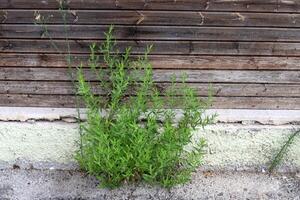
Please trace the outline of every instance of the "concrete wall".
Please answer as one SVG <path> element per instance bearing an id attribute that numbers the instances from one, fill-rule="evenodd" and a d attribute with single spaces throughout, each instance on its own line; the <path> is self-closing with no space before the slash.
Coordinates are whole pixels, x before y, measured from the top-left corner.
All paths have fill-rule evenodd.
<path id="1" fill-rule="evenodd" d="M 221 110 L 212 110 L 208 112 L 215 112 L 219 113 L 218 122 L 203 129 L 201 127 L 195 134 L 195 138 L 204 137 L 208 143 L 207 153 L 204 164 L 200 169 L 221 170 L 236 170 L 265 171 L 268 164 L 278 150 L 291 133 L 300 129 L 299 120 L 300 115 L 298 111 L 283 111 L 283 114 L 278 111 Z M 16 164 L 24 168 L 61 168 L 68 169 L 77 168 L 73 158 L 73 153 L 79 148 L 76 142 L 79 138 L 78 127 L 75 121 L 74 117 L 76 113 L 74 109 L 46 109 L 28 108 L 23 110 L 14 108 L 10 110 L 7 108 L 3 108 L 0 117 L 1 121 L 0 124 L 0 162 L 2 168 L 9 168 Z M 296 171 L 300 169 L 300 137 L 297 137 L 280 169 L 282 171 Z"/>

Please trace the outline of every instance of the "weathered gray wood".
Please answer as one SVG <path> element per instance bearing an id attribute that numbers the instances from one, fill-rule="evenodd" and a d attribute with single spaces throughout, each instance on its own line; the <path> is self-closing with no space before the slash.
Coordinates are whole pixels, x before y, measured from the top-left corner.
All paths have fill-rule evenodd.
<path id="1" fill-rule="evenodd" d="M 164 0 L 147 1 L 143 0 L 117 0 L 119 1 L 111 0 L 83 0 L 74 0 L 65 2 L 69 2 L 65 6 L 66 8 L 77 9 L 140 9 L 175 10 L 203 10 L 248 11 L 257 11 L 280 12 L 299 12 L 300 8 L 300 3 L 296 0 L 228 0 L 174 0 L 170 1 Z M 41 1 L 31 0 L 0 0 L 0 8 L 8 9 L 17 8 L 40 9 L 58 9 L 59 5 L 58 1 L 54 0 L 45 0 Z"/>
<path id="2" fill-rule="evenodd" d="M 169 84 L 170 78 L 174 73 L 178 76 L 184 72 L 188 74 L 188 84 L 196 89 L 198 96 L 206 96 L 209 82 L 213 82 L 215 100 L 214 108 L 290 109 L 300 109 L 300 72 L 299 68 L 300 54 L 300 1 L 272 0 L 238 0 L 234 1 L 222 0 L 181 0 L 171 1 L 157 0 L 153 1 L 135 0 L 103 0 L 99 1 L 91 0 L 72 0 L 67 3 L 66 8 L 70 8 L 67 15 L 67 22 L 70 26 L 69 35 L 72 39 L 70 44 L 72 53 L 76 54 L 74 66 L 78 65 L 80 61 L 86 61 L 89 53 L 89 45 L 93 42 L 100 42 L 103 38 L 103 32 L 107 30 L 109 24 L 116 24 L 116 37 L 121 40 L 118 44 L 121 50 L 128 46 L 133 46 L 133 56 L 143 53 L 147 45 L 154 44 L 154 48 L 150 59 L 154 67 L 154 79 L 157 83 L 158 88 L 164 93 Z M 59 55 L 41 28 L 32 24 L 37 15 L 50 15 L 48 29 L 62 53 L 66 53 L 65 35 L 61 18 L 56 0 L 35 1 L 31 0 L 0 0 L 0 22 L 0 106 L 30 106 L 75 107 L 74 89 L 70 82 L 63 55 Z M 88 80 L 96 80 L 93 73 L 85 69 Z M 103 95 L 104 91 L 94 88 L 96 94 Z"/>
<path id="3" fill-rule="evenodd" d="M 292 84 L 222 84 L 216 83 L 211 85 L 213 94 L 213 96 L 218 97 L 235 97 L 239 96 L 244 97 L 250 96 L 265 97 L 300 97 L 300 85 Z M 65 95 L 70 95 L 75 94 L 75 89 L 74 85 L 70 82 L 58 82 L 36 81 L 0 81 L 0 94 L 22 94 Z M 202 83 L 189 83 L 188 85 L 196 90 L 198 96 L 207 96 L 209 90 L 210 84 Z M 91 83 L 94 93 L 98 95 L 104 95 L 107 93 L 96 83 Z M 170 83 L 157 83 L 156 86 L 162 94 L 165 94 L 165 91 L 170 87 Z M 177 95 L 181 95 L 182 84 L 175 85 Z M 127 93 L 130 94 L 135 94 L 133 93 Z"/>
<path id="4" fill-rule="evenodd" d="M 277 70 L 300 70 L 300 57 L 266 57 L 244 56 L 180 56 L 158 55 L 149 56 L 153 68 L 158 69 L 234 69 Z M 0 53 L 0 66 L 7 67 L 67 67 L 66 56 L 55 54 L 3 54 Z M 74 55 L 72 65 L 78 67 L 82 61 L 83 67 L 87 67 L 88 55 Z M 131 56 L 134 58 L 137 56 Z"/>
<path id="5" fill-rule="evenodd" d="M 234 42 L 190 41 L 118 41 L 117 47 L 122 50 L 131 45 L 133 54 L 143 54 L 147 46 L 152 44 L 154 47 L 151 54 L 161 55 L 163 54 L 176 55 L 241 55 L 264 56 L 300 56 L 300 43 L 267 42 Z M 51 42 L 47 40 L 2 39 L 0 41 L 0 52 L 11 53 L 57 53 L 57 50 L 53 46 Z M 89 53 L 89 45 L 95 42 L 101 43 L 101 41 L 81 40 L 72 40 L 70 43 L 71 52 L 76 54 Z M 66 52 L 67 46 L 65 41 L 60 40 L 56 40 L 55 43 L 62 52 Z"/>
<path id="6" fill-rule="evenodd" d="M 253 28 L 245 27 L 241 28 L 233 27 L 192 27 L 158 26 L 114 26 L 114 36 L 116 39 L 145 40 L 191 40 L 195 41 L 199 40 L 204 41 L 287 41 L 300 42 L 300 33 L 299 29 L 273 28 Z M 37 38 L 43 38 L 47 39 L 50 37 L 54 39 L 65 39 L 66 37 L 64 25 L 48 25 L 47 28 L 48 32 L 46 33 L 43 27 L 35 25 L 1 25 L 1 37 L 4 38 L 30 39 Z M 110 26 L 104 25 L 71 25 L 67 27 L 69 39 L 105 39 L 104 32 L 108 30 Z"/>
<path id="7" fill-rule="evenodd" d="M 300 98 L 284 98 L 272 97 L 268 98 L 264 97 L 215 97 L 214 102 L 212 108 L 219 108 L 226 109 L 224 108 L 247 109 L 289 109 L 293 110 L 300 109 Z M 75 107 L 76 105 L 74 96 L 66 95 L 32 95 L 24 94 L 26 95 L 10 94 L 4 94 L 0 96 L 0 106 L 23 106 L 46 107 Z"/>
<path id="8" fill-rule="evenodd" d="M 66 17 L 66 21 L 63 20 L 61 11 L 55 10 L 42 10 L 38 11 L 34 10 L 2 10 L 0 13 L 0 23 L 11 24 L 28 24 L 36 22 L 38 18 L 38 16 L 46 18 L 45 23 L 50 24 L 73 24 L 108 25 L 112 24 L 119 25 L 125 24 L 130 25 L 162 25 L 207 26 L 230 26 L 273 27 L 300 27 L 300 14 L 280 13 L 258 13 L 236 12 L 210 12 L 202 11 L 204 12 L 182 11 L 159 11 L 127 10 L 72 10 L 64 11 Z"/>
<path id="9" fill-rule="evenodd" d="M 185 74 L 187 75 L 187 82 L 210 82 L 215 83 L 219 82 L 246 83 L 300 83 L 300 71 L 266 71 L 244 70 L 235 70 L 233 71 L 229 70 L 154 70 L 153 75 L 154 81 L 159 82 L 169 82 L 174 74 L 177 77 L 179 82 L 182 75 Z M 6 68 L 2 67 L 0 75 L 0 80 L 31 80 L 42 81 L 46 80 L 53 81 L 63 81 L 70 80 L 70 74 L 68 69 L 60 68 L 54 68 L 50 69 L 46 68 Z M 93 81 L 97 80 L 95 73 L 88 69 L 85 69 L 84 72 L 87 80 Z M 73 70 L 73 76 L 74 78 L 77 70 Z"/>

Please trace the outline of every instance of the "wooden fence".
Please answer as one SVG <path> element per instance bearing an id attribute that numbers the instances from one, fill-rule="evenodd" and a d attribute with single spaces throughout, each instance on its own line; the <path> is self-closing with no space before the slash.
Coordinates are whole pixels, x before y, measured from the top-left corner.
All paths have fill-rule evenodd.
<path id="1" fill-rule="evenodd" d="M 68 0 L 63 3 L 68 10 L 66 21 L 68 29 L 72 54 L 76 55 L 78 60 L 86 60 L 89 52 L 89 45 L 93 42 L 101 42 L 104 38 L 103 32 L 107 30 L 110 24 L 115 24 L 115 35 L 121 48 L 132 46 L 134 55 L 142 54 L 146 46 L 150 44 L 155 45 L 150 57 L 154 69 L 154 78 L 160 87 L 164 88 L 168 86 L 169 79 L 172 74 L 187 73 L 189 84 L 197 89 L 199 96 L 207 96 L 208 83 L 212 83 L 214 88 L 214 108 L 276 109 L 300 109 L 300 1 L 286 0 L 238 0 L 232 1 L 222 0 L 85 0 Z M 0 106 L 34 106 L 57 107 L 74 107 L 74 93 L 67 70 L 67 64 L 63 55 L 59 55 L 42 28 L 34 24 L 35 18 L 39 15 L 48 17 L 47 24 L 48 30 L 53 40 L 62 51 L 66 48 L 64 25 L 59 8 L 58 0 L 0 0 Z M 87 75 L 90 80 L 94 79 L 93 75 L 87 70 Z"/>

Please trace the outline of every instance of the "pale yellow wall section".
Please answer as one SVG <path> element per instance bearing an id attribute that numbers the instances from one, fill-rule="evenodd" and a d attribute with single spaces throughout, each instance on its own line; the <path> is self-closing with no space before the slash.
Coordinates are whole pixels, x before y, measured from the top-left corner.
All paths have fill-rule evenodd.
<path id="1" fill-rule="evenodd" d="M 266 164 L 291 133 L 300 127 L 295 125 L 253 125 L 231 124 L 225 124 L 219 123 L 219 124 L 208 126 L 204 131 L 200 128 L 195 137 L 203 137 L 207 139 L 209 147 L 203 168 L 232 169 L 240 170 L 245 169 L 263 169 Z M 0 122 L 0 162 L 14 163 L 18 160 L 25 160 L 33 163 L 37 162 L 70 163 L 74 161 L 72 156 L 78 148 L 76 143 L 79 137 L 78 129 L 76 123 L 54 122 Z M 297 137 L 294 144 L 291 148 L 284 164 L 284 168 L 293 171 L 300 168 L 300 137 Z"/>

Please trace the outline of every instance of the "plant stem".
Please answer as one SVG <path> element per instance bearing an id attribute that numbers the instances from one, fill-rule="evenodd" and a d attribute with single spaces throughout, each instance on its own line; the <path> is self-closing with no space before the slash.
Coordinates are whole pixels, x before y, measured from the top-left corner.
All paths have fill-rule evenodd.
<path id="1" fill-rule="evenodd" d="M 281 163 L 284 156 L 287 153 L 288 149 L 292 144 L 297 135 L 300 133 L 300 130 L 297 131 L 290 135 L 288 139 L 281 148 L 279 152 L 276 155 L 274 159 L 273 159 L 269 168 L 269 172 L 272 173 L 277 166 Z"/>

